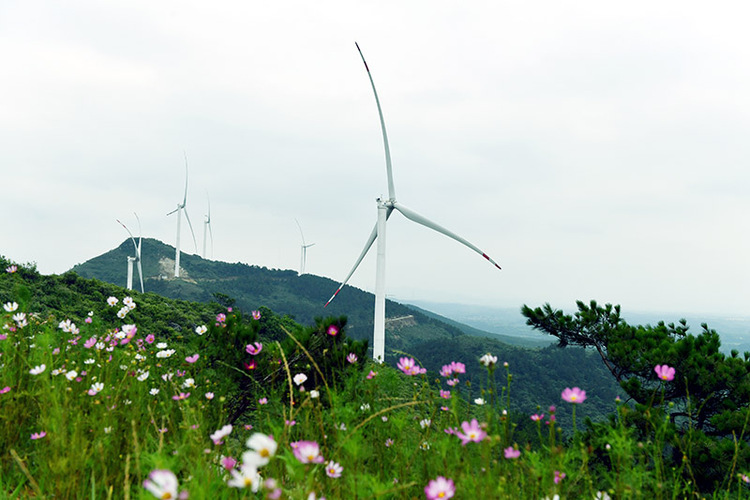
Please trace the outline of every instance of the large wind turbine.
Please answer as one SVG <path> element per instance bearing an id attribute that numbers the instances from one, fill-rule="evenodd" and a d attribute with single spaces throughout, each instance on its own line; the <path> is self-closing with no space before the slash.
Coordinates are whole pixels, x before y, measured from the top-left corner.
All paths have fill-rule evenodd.
<path id="1" fill-rule="evenodd" d="M 213 259 L 213 239 L 211 225 L 210 198 L 207 191 L 208 207 L 208 213 L 204 216 L 203 239 L 203 256 L 204 260 L 207 256 L 206 251 L 207 233 L 207 229 L 209 234 L 211 242 L 211 256 Z"/>
<path id="2" fill-rule="evenodd" d="M 134 246 L 135 252 L 135 257 L 127 256 L 127 289 L 133 289 L 133 263 L 137 263 L 141 288 L 141 292 L 144 293 L 144 288 L 141 257 L 142 243 L 142 235 L 140 221 L 136 213 L 134 214 L 138 222 L 139 232 L 139 237 L 137 245 L 131 232 L 124 223 L 118 220 L 117 221 L 128 233 Z"/>
<path id="3" fill-rule="evenodd" d="M 186 208 L 186 201 L 188 186 L 188 168 L 186 154 L 185 155 L 185 168 L 186 172 L 184 196 L 182 204 L 178 203 L 176 209 L 166 215 L 168 216 L 176 212 L 177 212 L 177 223 L 176 244 L 175 267 L 175 277 L 179 277 L 180 251 L 180 237 L 181 215 L 184 212 L 191 231 L 192 237 L 194 241 L 195 249 L 197 254 L 197 243 L 192 226 Z"/>
<path id="4" fill-rule="evenodd" d="M 385 354 L 385 264 L 386 222 L 395 208 L 408 219 L 445 235 L 472 249 L 500 269 L 499 265 L 480 249 L 463 238 L 420 215 L 396 201 L 389 145 L 383 115 L 375 85 L 368 66 L 359 46 L 355 43 L 367 71 L 374 95 L 379 115 L 384 145 L 389 196 L 387 200 L 377 199 L 378 216 L 377 221 L 360 255 L 349 273 L 325 305 L 326 306 L 332 301 L 354 273 L 376 239 L 378 240 L 377 249 L 374 323 L 373 350 L 373 359 L 383 363 Z"/>
<path id="5" fill-rule="evenodd" d="M 307 244 L 305 242 L 304 235 L 300 224 L 296 218 L 295 221 L 297 223 L 301 236 L 302 241 L 301 250 L 301 261 L 299 275 L 303 275 L 305 273 L 306 261 L 306 252 L 307 248 L 315 245 L 315 243 Z"/>

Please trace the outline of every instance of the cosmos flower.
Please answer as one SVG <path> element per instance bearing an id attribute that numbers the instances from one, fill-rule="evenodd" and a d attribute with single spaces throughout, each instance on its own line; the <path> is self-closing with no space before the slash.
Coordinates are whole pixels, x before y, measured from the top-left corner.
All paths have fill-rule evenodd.
<path id="1" fill-rule="evenodd" d="M 38 375 L 42 373 L 46 370 L 46 366 L 45 364 L 41 364 L 41 365 L 36 366 L 29 370 L 29 373 L 33 375 Z"/>
<path id="2" fill-rule="evenodd" d="M 335 336 L 339 333 L 339 329 L 338 327 L 334 325 L 331 325 L 327 328 L 326 333 L 331 336 Z"/>
<path id="3" fill-rule="evenodd" d="M 185 358 L 185 361 L 191 364 L 196 362 L 199 358 L 199 354 L 196 353 L 195 355 L 189 356 Z"/>
<path id="4" fill-rule="evenodd" d="M 209 400 L 212 400 L 214 397 L 214 393 L 212 392 L 209 392 L 205 393 L 205 398 Z"/>
<path id="5" fill-rule="evenodd" d="M 358 359 L 357 355 L 353 353 L 349 353 L 347 356 L 347 361 L 351 364 L 355 364 L 358 360 Z"/>
<path id="6" fill-rule="evenodd" d="M 162 499 L 174 499 L 178 498 L 178 481 L 174 473 L 169 470 L 162 470 L 158 469 L 152 471 L 147 479 L 143 483 L 143 487 L 146 489 L 157 498 Z"/>
<path id="7" fill-rule="evenodd" d="M 30 437 L 31 440 L 37 440 L 45 437 L 47 433 L 45 432 L 47 431 L 43 431 L 36 433 L 32 433 Z"/>
<path id="8" fill-rule="evenodd" d="M 254 310 L 251 312 L 253 320 L 258 320 L 261 318 L 261 314 L 258 310 Z"/>
<path id="9" fill-rule="evenodd" d="M 230 470 L 231 477 L 227 482 L 227 486 L 238 488 L 250 488 L 254 493 L 259 490 L 261 483 L 261 478 L 256 468 L 251 464 L 243 463 L 238 469 L 234 468 Z"/>
<path id="10" fill-rule="evenodd" d="M 567 388 L 563 391 L 561 395 L 562 399 L 568 402 L 572 403 L 579 404 L 583 403 L 586 399 L 586 392 L 577 387 L 572 388 L 574 389 Z"/>
<path id="11" fill-rule="evenodd" d="M 497 362 L 497 356 L 494 356 L 488 353 L 487 353 L 480 358 L 480 364 L 481 364 L 487 367 L 491 367 L 495 365 Z"/>
<path id="12" fill-rule="evenodd" d="M 298 386 L 302 384 L 306 381 L 308 377 L 303 373 L 297 373 L 293 378 L 293 380 Z"/>
<path id="13" fill-rule="evenodd" d="M 669 366 L 665 364 L 666 365 L 659 365 L 655 366 L 654 370 L 659 378 L 664 381 L 673 381 L 675 374 L 675 368 Z"/>
<path id="14" fill-rule="evenodd" d="M 15 311 L 18 307 L 18 304 L 15 302 L 8 302 L 3 305 L 3 307 L 6 312 L 11 312 Z"/>
<path id="15" fill-rule="evenodd" d="M 249 354 L 254 356 L 260 353 L 262 349 L 262 343 L 258 342 L 256 342 L 252 344 L 248 344 L 246 347 L 246 352 Z"/>
<path id="16" fill-rule="evenodd" d="M 520 455 L 520 450 L 516 449 L 512 447 L 508 447 L 504 449 L 504 457 L 507 459 L 515 459 L 519 457 Z"/>
<path id="17" fill-rule="evenodd" d="M 464 446 L 470 442 L 481 442 L 487 435 L 486 431 L 482 430 L 476 419 L 472 419 L 471 423 L 464 421 L 461 425 L 463 432 L 459 431 L 455 433 L 462 441 L 462 445 Z"/>
<path id="18" fill-rule="evenodd" d="M 533 421 L 537 421 L 537 422 L 542 420 L 544 416 L 544 413 L 540 414 L 534 414 L 530 416 L 530 419 Z"/>
<path id="19" fill-rule="evenodd" d="M 89 395 L 92 396 L 96 395 L 104 389 L 104 384 L 100 382 L 94 382 L 88 392 Z"/>
<path id="20" fill-rule="evenodd" d="M 371 379 L 378 375 L 378 372 L 376 372 L 372 370 L 370 370 L 370 371 L 366 377 L 367 379 Z"/>
<path id="21" fill-rule="evenodd" d="M 455 486 L 452 479 L 447 479 L 443 476 L 439 476 L 435 479 L 430 481 L 424 490 L 427 500 L 443 500 L 452 498 L 455 493 Z"/>
<path id="22" fill-rule="evenodd" d="M 320 453 L 319 444 L 314 441 L 299 441 L 292 443 L 293 451 L 296 458 L 302 463 L 324 463 L 324 458 Z"/>
<path id="23" fill-rule="evenodd" d="M 118 302 L 118 300 L 116 297 L 112 296 L 109 296 L 107 300 L 108 305 L 111 307 L 115 306 Z"/>
<path id="24" fill-rule="evenodd" d="M 206 325 L 200 325 L 195 328 L 195 333 L 201 336 L 207 332 L 207 329 Z"/>
<path id="25" fill-rule="evenodd" d="M 217 445 L 221 443 L 221 440 L 230 434 L 233 428 L 231 424 L 227 424 L 220 429 L 216 431 L 209 436 L 213 442 Z"/>
<path id="26" fill-rule="evenodd" d="M 326 466 L 326 472 L 327 476 L 333 478 L 337 478 L 341 477 L 343 471 L 343 467 L 338 463 L 330 460 Z"/>
<path id="27" fill-rule="evenodd" d="M 7 267 L 6 268 L 6 272 L 11 274 L 16 272 L 17 270 L 17 266 L 15 265 L 11 265 Z"/>
<path id="28" fill-rule="evenodd" d="M 181 392 L 177 395 L 172 396 L 172 399 L 178 401 L 184 400 L 188 398 L 190 395 L 189 391 L 188 393 L 186 393 Z"/>
<path id="29" fill-rule="evenodd" d="M 255 463 L 259 466 L 267 465 L 271 457 L 275 455 L 278 445 L 276 441 L 271 437 L 261 433 L 256 432 L 246 441 L 246 446 L 252 450 L 244 453 L 243 456 L 243 461 L 247 463 Z"/>

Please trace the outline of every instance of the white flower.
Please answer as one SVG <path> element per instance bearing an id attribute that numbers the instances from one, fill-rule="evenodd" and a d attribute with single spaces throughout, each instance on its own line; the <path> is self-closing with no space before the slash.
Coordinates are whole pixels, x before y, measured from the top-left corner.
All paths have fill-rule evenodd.
<path id="1" fill-rule="evenodd" d="M 204 325 L 202 325 L 195 328 L 195 332 L 200 336 L 201 336 L 207 332 L 207 327 Z"/>
<path id="2" fill-rule="evenodd" d="M 118 318 L 123 319 L 124 319 L 129 311 L 129 309 L 128 307 L 124 307 L 120 309 L 117 314 Z"/>
<path id="3" fill-rule="evenodd" d="M 365 403 L 361 405 L 360 410 L 363 411 L 368 411 L 370 410 L 370 406 L 369 403 Z"/>
<path id="4" fill-rule="evenodd" d="M 167 358 L 174 354 L 175 350 L 173 349 L 167 349 L 169 350 L 165 350 L 157 352 L 156 357 L 159 358 Z"/>
<path id="5" fill-rule="evenodd" d="M 127 296 L 123 299 L 123 304 L 129 307 L 129 309 L 132 305 L 134 308 L 134 302 L 132 298 L 133 297 Z"/>
<path id="6" fill-rule="evenodd" d="M 107 300 L 108 305 L 111 307 L 115 306 L 118 302 L 118 300 L 116 297 L 112 296 L 110 296 Z"/>
<path id="7" fill-rule="evenodd" d="M 124 338 L 128 335 L 123 331 L 119 331 L 115 333 L 115 338 L 117 338 L 119 340 L 125 339 Z"/>
<path id="8" fill-rule="evenodd" d="M 142 382 L 148 379 L 149 375 L 149 371 L 146 371 L 137 376 L 137 379 Z"/>
<path id="9" fill-rule="evenodd" d="M 124 365 L 119 365 L 119 368 L 124 371 L 128 369 L 128 366 L 123 364 Z"/>
<path id="10" fill-rule="evenodd" d="M 93 311 L 89 311 L 87 315 L 90 317 L 91 317 L 95 314 L 94 313 Z"/>
<path id="11" fill-rule="evenodd" d="M 96 363 L 94 362 L 96 361 L 92 358 L 89 358 L 84 361 L 84 364 L 88 365 Z"/>
<path id="12" fill-rule="evenodd" d="M 97 342 L 95 345 L 95 347 L 97 350 L 101 350 L 105 348 L 105 344 L 102 342 Z"/>
<path id="13" fill-rule="evenodd" d="M 184 388 L 188 388 L 195 387 L 195 382 L 193 378 L 186 378 L 183 383 L 182 386 Z"/>
<path id="14" fill-rule="evenodd" d="M 424 419 L 420 421 L 420 425 L 423 429 L 430 426 L 431 424 L 431 420 L 429 419 Z"/>
<path id="15" fill-rule="evenodd" d="M 108 434 L 112 431 L 112 427 L 106 427 L 103 429 L 106 434 Z"/>
<path id="16" fill-rule="evenodd" d="M 42 373 L 46 370 L 46 366 L 45 364 L 41 364 L 41 365 L 36 366 L 29 371 L 30 374 L 34 375 L 38 375 Z"/>
<path id="17" fill-rule="evenodd" d="M 274 439 L 261 433 L 255 433 L 246 441 L 246 446 L 254 451 L 248 451 L 243 454 L 243 462 L 248 463 L 254 463 L 258 466 L 266 465 L 269 461 L 270 457 L 274 456 L 277 449 L 278 445 Z"/>
<path id="18" fill-rule="evenodd" d="M 12 318 L 16 323 L 18 328 L 22 328 L 26 326 L 28 324 L 27 322 L 25 313 L 21 312 L 21 313 L 14 314 Z"/>
<path id="19" fill-rule="evenodd" d="M 227 424 L 220 429 L 216 431 L 209 436 L 215 444 L 218 444 L 222 439 L 230 434 L 233 428 L 231 424 Z"/>
<path id="20" fill-rule="evenodd" d="M 475 404 L 479 405 L 483 405 L 485 404 L 485 400 L 482 398 L 476 398 L 474 401 Z"/>
<path id="21" fill-rule="evenodd" d="M 167 373 L 162 375 L 162 379 L 165 381 L 167 381 L 172 379 L 174 374 L 171 372 Z"/>
<path id="22" fill-rule="evenodd" d="M 87 393 L 92 396 L 97 394 L 103 390 L 104 388 L 104 384 L 100 382 L 97 382 L 92 384 L 90 389 Z"/>
<path id="23" fill-rule="evenodd" d="M 149 475 L 148 479 L 144 480 L 143 485 L 145 488 L 157 498 L 164 499 L 174 499 L 178 498 L 178 482 L 174 473 L 169 470 L 157 470 L 152 471 Z"/>
<path id="24" fill-rule="evenodd" d="M 136 354 L 135 357 L 136 360 L 141 361 L 142 361 L 146 359 L 146 357 L 140 354 Z"/>
<path id="25" fill-rule="evenodd" d="M 480 363 L 483 365 L 488 367 L 493 366 L 497 363 L 497 356 L 494 356 L 488 353 L 487 353 L 480 358 Z"/>
<path id="26" fill-rule="evenodd" d="M 66 378 L 70 381 L 74 380 L 78 375 L 77 371 L 73 370 L 70 370 L 65 374 Z"/>
<path id="27" fill-rule="evenodd" d="M 160 391 L 161 390 L 157 388 L 153 388 L 148 392 L 153 396 L 157 395 Z"/>
<path id="28" fill-rule="evenodd" d="M 319 397 L 319 391 L 315 390 L 311 390 L 309 393 L 310 397 L 314 399 Z"/>
<path id="29" fill-rule="evenodd" d="M 235 468 L 230 471 L 232 478 L 227 481 L 227 486 L 239 488 L 250 488 L 253 492 L 257 492 L 259 490 L 261 479 L 256 467 L 250 464 L 243 463 L 238 470 Z"/>
<path id="30" fill-rule="evenodd" d="M 51 374 L 54 376 L 56 376 L 64 372 L 63 371 L 62 369 L 55 369 L 51 371 Z"/>
<path id="31" fill-rule="evenodd" d="M 306 381 L 307 377 L 304 373 L 300 373 L 295 375 L 293 379 L 296 385 L 300 385 Z"/>
<path id="32" fill-rule="evenodd" d="M 11 312 L 15 311 L 18 307 L 18 304 L 15 302 L 8 302 L 3 305 L 6 312 Z"/>
<path id="33" fill-rule="evenodd" d="M 159 349 L 166 349 L 168 346 L 168 344 L 164 342 L 160 342 L 156 344 L 156 348 Z"/>

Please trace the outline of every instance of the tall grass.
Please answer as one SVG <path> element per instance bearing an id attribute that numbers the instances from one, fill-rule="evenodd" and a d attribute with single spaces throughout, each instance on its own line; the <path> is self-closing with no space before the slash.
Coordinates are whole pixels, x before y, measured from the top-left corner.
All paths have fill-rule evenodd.
<path id="1" fill-rule="evenodd" d="M 127 311 L 119 324 L 107 324 L 97 318 L 68 318 L 38 317 L 8 302 L 3 309 L 0 350 L 0 496 L 11 498 L 154 498 L 144 485 L 154 471 L 169 471 L 178 479 L 178 490 L 195 498 L 309 498 L 382 499 L 425 498 L 428 486 L 441 475 L 455 487 L 455 498 L 702 498 L 687 466 L 665 466 L 664 458 L 668 422 L 657 398 L 647 413 L 651 439 L 639 441 L 626 419 L 630 406 L 613 401 L 613 423 L 585 436 L 559 427 L 550 404 L 571 404 L 564 401 L 546 402 L 532 422 L 532 434 L 519 433 L 519 423 L 510 414 L 512 366 L 483 358 L 489 376 L 483 387 L 469 389 L 461 380 L 460 364 L 446 360 L 446 377 L 434 381 L 416 368 L 401 370 L 383 365 L 352 363 L 338 365 L 343 376 L 330 379 L 321 367 L 326 360 L 313 357 L 295 337 L 301 355 L 290 361 L 279 343 L 260 339 L 264 350 L 273 352 L 284 383 L 252 383 L 247 388 L 254 403 L 215 442 L 210 436 L 227 425 L 235 387 L 214 368 L 223 362 L 195 349 L 207 338 L 218 345 L 226 331 L 209 324 L 208 332 L 179 342 L 156 337 L 128 326 Z M 248 439 L 256 433 L 271 436 L 278 447 L 244 488 L 229 486 L 239 475 Z M 715 498 L 746 498 L 749 490 L 741 471 L 728 470 L 723 488 L 710 494 Z M 313 452 L 310 464 L 294 452 L 304 442 L 318 443 L 320 460 Z M 494 387 L 494 369 L 505 370 L 505 385 L 499 389 Z M 585 418 L 586 402 L 577 405 L 579 417 Z M 682 452 L 689 454 L 689 437 Z"/>

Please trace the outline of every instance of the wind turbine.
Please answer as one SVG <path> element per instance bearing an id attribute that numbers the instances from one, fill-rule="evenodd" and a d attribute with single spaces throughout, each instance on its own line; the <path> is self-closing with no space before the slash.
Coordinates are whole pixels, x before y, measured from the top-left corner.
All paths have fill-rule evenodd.
<path id="1" fill-rule="evenodd" d="M 305 274 L 306 258 L 306 252 L 307 248 L 315 245 L 315 243 L 305 244 L 304 235 L 301 226 L 295 217 L 295 222 L 297 223 L 301 236 L 302 240 L 301 251 L 301 259 L 300 270 L 298 274 L 301 275 Z"/>
<path id="2" fill-rule="evenodd" d="M 188 186 L 188 167 L 186 153 L 185 155 L 185 166 L 186 174 L 184 195 L 182 204 L 178 203 L 176 209 L 166 215 L 168 216 L 176 212 L 177 212 L 177 223 L 176 244 L 175 267 L 175 277 L 179 278 L 180 250 L 180 237 L 181 215 L 184 212 L 191 231 L 192 237 L 194 241 L 195 249 L 197 254 L 197 244 L 192 226 L 186 208 L 186 201 Z"/>
<path id="3" fill-rule="evenodd" d="M 359 46 L 355 43 L 367 71 L 374 95 L 379 115 L 385 153 L 389 198 L 385 200 L 381 198 L 377 199 L 378 216 L 377 221 L 360 255 L 349 273 L 329 300 L 324 307 L 332 301 L 354 273 L 376 239 L 378 241 L 377 250 L 375 296 L 373 348 L 373 360 L 383 363 L 385 354 L 385 264 L 386 222 L 394 209 L 402 213 L 407 219 L 443 234 L 453 239 L 475 251 L 499 269 L 501 268 L 495 261 L 477 247 L 463 238 L 420 215 L 396 201 L 389 144 L 383 115 L 375 85 L 368 66 Z"/>
<path id="4" fill-rule="evenodd" d="M 135 257 L 128 256 L 127 259 L 128 266 L 127 267 L 127 288 L 133 290 L 133 263 L 137 263 L 141 288 L 141 292 L 144 293 L 144 288 L 141 257 L 142 243 L 142 236 L 140 221 L 135 211 L 134 214 L 138 222 L 139 232 L 139 237 L 137 245 L 131 232 L 124 223 L 118 220 L 117 221 L 128 233 L 134 246 L 135 252 Z"/>
<path id="5" fill-rule="evenodd" d="M 207 229 L 211 240 L 211 255 L 213 259 L 213 241 L 212 230 L 210 225 L 211 221 L 210 206 L 210 198 L 207 191 L 208 207 L 208 214 L 204 216 L 203 241 L 203 258 L 206 259 L 206 244 L 207 240 L 206 237 Z"/>

